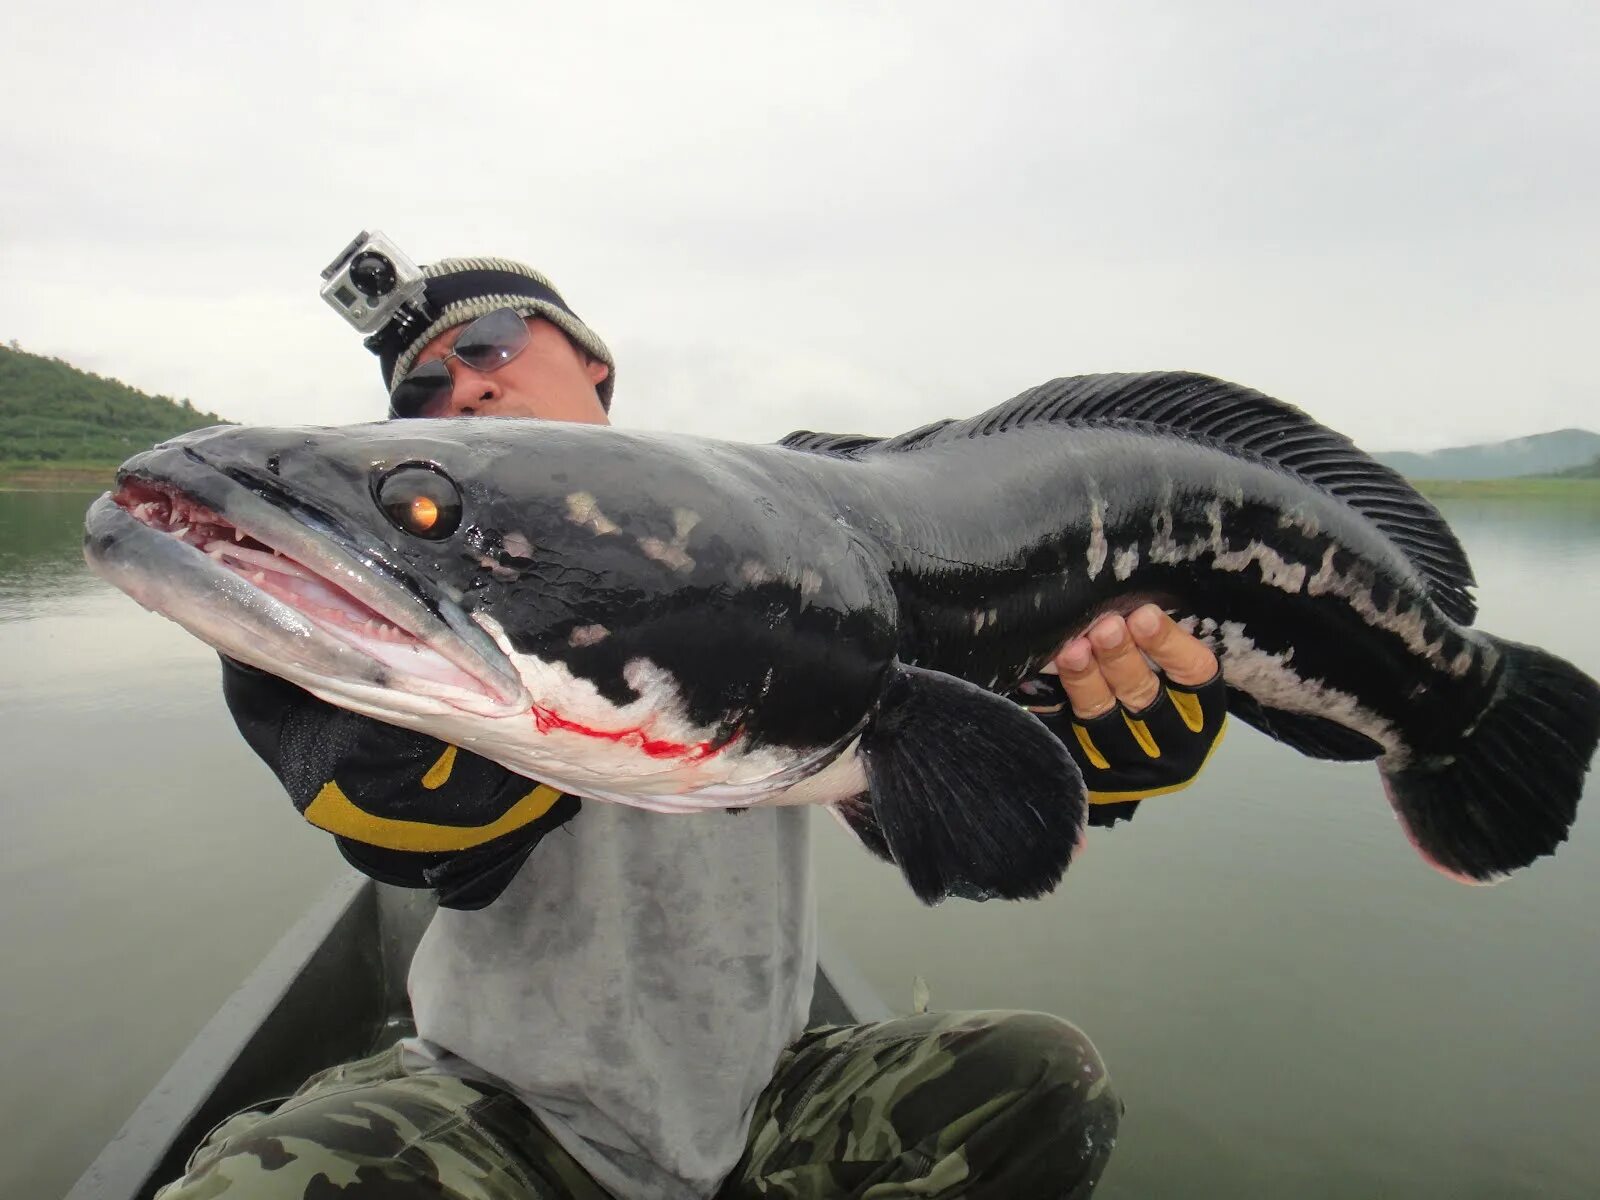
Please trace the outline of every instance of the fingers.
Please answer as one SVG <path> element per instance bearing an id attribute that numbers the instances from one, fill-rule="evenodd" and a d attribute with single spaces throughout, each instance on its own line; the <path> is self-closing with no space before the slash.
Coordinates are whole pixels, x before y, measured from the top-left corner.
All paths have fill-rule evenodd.
<path id="1" fill-rule="evenodd" d="M 1160 608 L 1152 604 L 1137 609 L 1126 619 L 1110 614 L 1097 621 L 1086 636 L 1071 640 L 1055 658 L 1056 671 L 1076 717 L 1085 720 L 1103 715 L 1119 703 L 1130 712 L 1139 712 L 1158 699 L 1161 684 L 1151 662 L 1174 682 L 1193 687 L 1211 680 L 1218 670 L 1215 655 L 1202 643 L 1177 626 Z"/>
<path id="2" fill-rule="evenodd" d="M 1154 604 L 1148 604 L 1130 613 L 1127 623 L 1133 639 L 1143 653 L 1172 681 L 1187 686 L 1195 686 L 1208 682 L 1217 673 L 1218 661 L 1210 649 L 1182 629 L 1164 612 Z"/>
<path id="3" fill-rule="evenodd" d="M 1130 632 L 1126 621 L 1119 616 L 1112 615 L 1103 618 L 1090 628 L 1089 635 L 1101 673 L 1118 701 L 1131 712 L 1136 712 L 1151 705 L 1160 694 L 1160 682 Z"/>
<path id="4" fill-rule="evenodd" d="M 1159 695 L 1159 681 L 1130 634 L 1125 620 L 1119 615 L 1108 615 L 1095 622 L 1086 637 L 1075 639 L 1066 646 L 1056 660 L 1058 674 L 1075 715 L 1082 719 L 1091 719 L 1112 710 L 1119 702 L 1132 712 L 1148 707 Z"/>
<path id="5" fill-rule="evenodd" d="M 1074 715 L 1085 720 L 1102 715 L 1115 707 L 1117 700 L 1101 671 L 1089 638 L 1081 637 L 1069 642 L 1056 657 L 1055 662 L 1059 679 L 1066 693 Z"/>

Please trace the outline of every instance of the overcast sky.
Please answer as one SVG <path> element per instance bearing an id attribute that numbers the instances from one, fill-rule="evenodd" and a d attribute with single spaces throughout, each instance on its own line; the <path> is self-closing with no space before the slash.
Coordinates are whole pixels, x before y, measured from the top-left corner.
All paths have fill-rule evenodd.
<path id="1" fill-rule="evenodd" d="M 464 253 L 519 257 L 544 270 L 618 355 L 618 423 L 766 440 L 798 427 L 885 433 L 980 410 L 1048 377 L 1097 371 L 1188 368 L 1232 378 L 1292 401 L 1371 448 L 1428 447 L 1600 423 L 1600 4 L 1581 2 L 1224 3 L 580 4 L 363 5 L 53 3 L 25 0 L 0 41 L 0 337 L 245 422 L 343 423 L 382 415 L 377 364 L 317 294 L 320 270 L 360 228 L 382 229 L 419 262 Z"/>

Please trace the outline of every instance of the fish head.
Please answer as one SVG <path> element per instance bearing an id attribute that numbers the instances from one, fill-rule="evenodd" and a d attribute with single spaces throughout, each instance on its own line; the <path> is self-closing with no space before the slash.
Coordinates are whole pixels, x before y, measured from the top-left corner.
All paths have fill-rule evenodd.
<path id="1" fill-rule="evenodd" d="M 84 554 L 95 572 L 229 656 L 282 676 L 333 704 L 461 744 L 518 770 L 585 794 L 678 796 L 710 786 L 720 805 L 821 760 L 858 730 L 893 651 L 895 633 L 882 581 L 855 568 L 848 541 L 825 516 L 777 512 L 742 462 L 713 443 L 551 422 L 473 418 L 326 428 L 218 427 L 181 436 L 129 460 L 88 516 Z"/>

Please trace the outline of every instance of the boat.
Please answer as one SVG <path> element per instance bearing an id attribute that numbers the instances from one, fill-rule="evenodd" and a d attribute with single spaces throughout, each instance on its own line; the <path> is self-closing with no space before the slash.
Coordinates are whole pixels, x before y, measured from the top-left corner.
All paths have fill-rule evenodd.
<path id="1" fill-rule="evenodd" d="M 434 909 L 431 893 L 390 887 L 353 873 L 341 879 L 295 924 L 193 1040 L 74 1185 L 66 1200 L 145 1200 L 183 1172 L 189 1154 L 215 1125 L 230 1115 L 290 1095 L 307 1077 L 328 1066 L 371 1054 L 414 1032 L 405 987 L 410 960 Z M 892 1014 L 831 941 L 821 938 L 810 1024 L 876 1022 Z"/>

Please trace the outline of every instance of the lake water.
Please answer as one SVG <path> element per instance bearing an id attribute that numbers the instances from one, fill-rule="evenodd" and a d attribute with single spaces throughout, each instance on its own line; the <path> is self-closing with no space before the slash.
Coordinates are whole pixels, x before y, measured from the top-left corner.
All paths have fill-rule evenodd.
<path id="1" fill-rule="evenodd" d="M 897 1010 L 909 1010 L 915 975 L 929 981 L 934 1008 L 1035 1008 L 1064 1015 L 1092 1034 L 1128 1106 L 1119 1147 L 1097 1196 L 1110 1200 L 1165 1198 L 1584 1198 L 1600 1193 L 1600 805 L 1594 785 L 1570 844 L 1499 888 L 1462 888 L 1424 867 L 1396 827 L 1370 765 L 1312 764 L 1236 723 L 1203 779 L 1187 792 L 1147 803 L 1134 823 L 1098 833 L 1055 897 L 1032 904 L 954 902 L 929 910 L 819 813 L 818 877 L 824 927 Z M 197 642 L 87 575 L 76 548 L 87 495 L 0 494 L 0 800 L 1 1126 L 0 1197 L 61 1195 L 191 1037 L 343 865 L 328 838 L 302 823 L 233 730 L 217 694 L 215 658 Z M 1600 509 L 1502 502 L 1445 506 L 1477 568 L 1484 629 L 1546 646 L 1600 676 Z"/>

